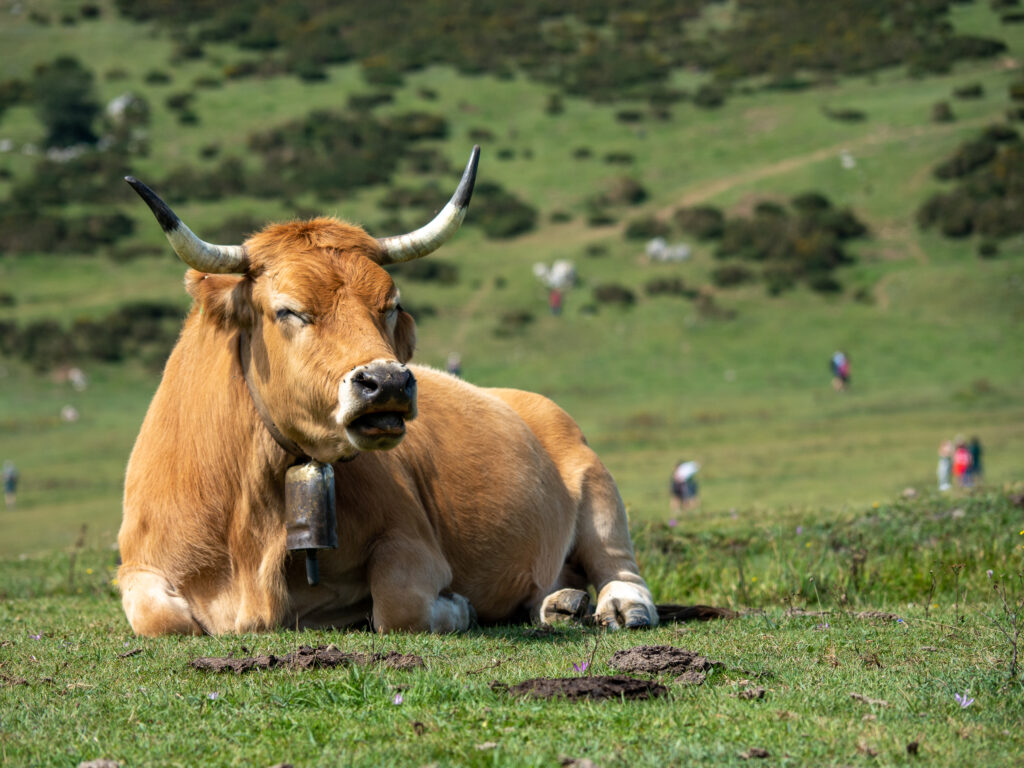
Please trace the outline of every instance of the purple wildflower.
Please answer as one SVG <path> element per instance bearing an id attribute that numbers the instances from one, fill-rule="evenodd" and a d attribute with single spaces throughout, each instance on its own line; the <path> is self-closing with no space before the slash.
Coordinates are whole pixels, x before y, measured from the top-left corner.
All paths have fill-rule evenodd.
<path id="1" fill-rule="evenodd" d="M 829 629 L 830 627 L 829 623 L 828 622 L 825 622 L 818 624 L 816 628 L 819 629 Z"/>
<path id="2" fill-rule="evenodd" d="M 677 525 L 677 521 L 675 518 L 671 518 L 667 521 L 667 525 L 670 527 L 676 527 Z"/>
<path id="3" fill-rule="evenodd" d="M 40 634 L 30 634 L 30 637 L 35 640 L 40 640 L 42 637 L 42 633 L 38 633 Z"/>
<path id="4" fill-rule="evenodd" d="M 580 664 L 573 663 L 573 667 L 577 673 L 582 674 L 585 672 L 589 665 L 590 662 L 584 661 Z"/>
<path id="5" fill-rule="evenodd" d="M 393 698 L 392 703 L 397 706 L 403 704 L 404 700 L 403 694 L 399 692 L 395 694 Z"/>
<path id="6" fill-rule="evenodd" d="M 986 571 L 987 575 L 987 576 L 990 580 L 993 576 L 993 571 L 994 570 L 990 569 Z"/>
<path id="7" fill-rule="evenodd" d="M 796 528 L 796 534 L 798 535 L 802 535 L 803 531 L 803 526 L 799 524 Z"/>
<path id="8" fill-rule="evenodd" d="M 954 694 L 954 698 L 961 708 L 964 709 L 970 706 L 974 703 L 975 699 L 973 698 L 968 698 L 968 694 L 965 692 L 962 696 L 959 694 Z"/>
<path id="9" fill-rule="evenodd" d="M 211 700 L 215 700 L 219 698 L 219 692 L 210 692 L 208 695 L 208 699 Z"/>

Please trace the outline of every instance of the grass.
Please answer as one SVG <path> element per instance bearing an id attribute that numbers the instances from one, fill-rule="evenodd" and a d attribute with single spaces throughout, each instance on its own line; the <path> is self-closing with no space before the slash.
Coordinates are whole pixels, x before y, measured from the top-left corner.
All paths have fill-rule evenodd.
<path id="1" fill-rule="evenodd" d="M 634 104 L 599 105 L 567 97 L 561 116 L 544 112 L 548 89 L 521 78 L 466 77 L 436 66 L 410 75 L 383 112 L 444 111 L 452 130 L 436 147 L 461 168 L 476 128 L 496 135 L 484 148 L 480 177 L 499 182 L 544 212 L 536 233 L 496 243 L 469 226 L 439 255 L 461 270 L 453 287 L 401 281 L 404 300 L 438 310 L 420 321 L 418 361 L 439 366 L 457 349 L 469 381 L 543 391 L 574 415 L 619 482 L 630 513 L 639 560 L 658 601 L 725 605 L 754 612 L 732 621 L 609 635 L 575 627 L 537 638 L 524 627 L 491 628 L 456 637 L 280 632 L 245 637 L 138 639 L 130 635 L 112 584 L 124 464 L 158 378 L 139 363 L 86 366 L 91 385 L 84 393 L 10 360 L 0 360 L 0 459 L 15 458 L 22 476 L 17 509 L 2 511 L 0 566 L 0 763 L 61 766 L 105 756 L 129 765 L 423 765 L 553 765 L 564 756 L 593 759 L 598 765 L 747 764 L 738 754 L 762 746 L 777 765 L 1013 764 L 1024 751 L 1022 685 L 1009 676 L 1010 647 L 989 617 L 1002 615 L 987 572 L 1004 581 L 1024 569 L 1020 515 L 1005 489 L 1020 489 L 1024 434 L 1024 361 L 1019 353 L 1024 303 L 1024 239 L 1005 241 L 998 259 L 978 260 L 976 244 L 916 230 L 913 211 L 936 188 L 930 167 L 1006 110 L 1006 87 L 1020 72 L 995 61 L 960 64 L 948 75 L 911 79 L 897 69 L 798 93 L 738 93 L 717 111 L 677 104 L 669 120 L 624 126 L 614 114 Z M 181 127 L 162 102 L 243 55 L 225 46 L 207 46 L 204 60 L 171 64 L 171 38 L 161 29 L 121 22 L 103 2 L 102 21 L 40 27 L 21 15 L 0 25 L 0 79 L 26 76 L 36 64 L 70 52 L 96 71 L 102 100 L 136 89 L 154 105 L 149 157 L 136 159 L 136 175 L 155 180 L 213 143 L 230 155 L 246 133 L 323 108 L 343 108 L 349 94 L 369 91 L 355 66 L 331 68 L 328 83 L 304 84 L 289 77 L 234 81 L 196 90 L 197 127 Z M 756 286 L 716 293 L 717 304 L 738 314 L 730 321 L 708 319 L 682 299 L 646 297 L 642 285 L 652 277 L 680 277 L 690 286 L 709 282 L 712 250 L 699 242 L 685 264 L 652 265 L 622 235 L 622 222 L 703 201 L 741 213 L 763 198 L 783 201 L 813 187 L 867 221 L 872 237 L 856 246 L 857 263 L 840 271 L 845 293 L 831 299 L 800 290 L 772 299 Z M 170 255 L 117 264 L 99 254 L 0 256 L 0 286 L 19 300 L 0 320 L 102 318 L 129 297 L 186 303 L 180 264 Z M 575 674 L 572 665 L 590 657 L 596 641 L 595 675 L 615 649 L 660 642 L 702 652 L 724 663 L 702 687 L 676 687 L 656 701 L 587 703 L 511 701 L 488 683 Z M 274 652 L 333 642 L 345 651 L 396 650 L 423 655 L 427 668 L 406 673 L 371 667 L 209 677 L 187 668 L 195 656 Z M 281 220 L 306 207 L 374 225 L 381 188 L 337 200 L 234 200 L 180 206 L 178 213 L 200 234 L 236 213 Z M 979 435 L 987 451 L 985 490 L 932 496 L 937 444 L 959 432 Z M 590 198 L 621 173 L 636 177 L 651 193 L 644 205 L 615 211 L 619 225 L 593 229 L 583 219 Z M 668 473 L 679 457 L 701 460 L 702 508 L 668 525 Z M 573 258 L 585 283 L 568 295 L 562 317 L 550 317 L 532 265 Z M 1015 59 L 1024 57 L 1024 35 L 979 2 L 951 6 L 959 30 L 1005 38 Z M 0 137 L 38 143 L 42 130 L 30 109 L 15 106 L 1 117 Z M 620 281 L 638 294 L 636 307 L 586 310 L 593 285 Z M 930 107 L 970 81 L 985 84 L 983 99 L 952 102 L 956 123 L 930 124 Z M 852 356 L 853 388 L 842 396 L 830 391 L 826 362 L 837 346 Z M 164 245 L 159 229 L 126 189 L 123 210 L 138 219 L 136 242 Z M 520 336 L 496 338 L 500 314 L 524 309 L 535 317 Z M 0 154 L 0 166 L 18 180 L 32 170 L 31 155 Z M 825 118 L 822 107 L 863 109 L 867 122 L 847 125 Z M 763 701 L 739 700 L 746 679 L 768 688 Z M 612 151 L 634 154 L 632 166 L 609 166 L 600 159 Z M 861 610 L 891 611 L 903 622 L 856 619 Z M 56 16 L 77 4 L 42 0 L 33 6 Z M 170 86 L 146 85 L 150 68 L 171 72 Z M 119 80 L 103 76 L 128 61 L 141 62 Z M 788 607 L 830 611 L 828 617 L 789 615 Z M 74 424 L 58 417 L 67 403 L 82 415 Z M 693 88 L 701 76 L 681 71 L 677 85 Z M 851 172 L 837 161 L 843 148 L 857 160 Z M 976 703 L 962 710 L 952 697 L 967 691 Z M 715 25 L 732 11 L 728 4 L 705 19 Z M 554 209 L 571 213 L 568 224 L 548 221 Z M 591 160 L 572 159 L 581 145 L 593 149 Z M 401 173 L 395 182 L 420 185 L 423 179 Z M 853 700 L 853 692 L 889 705 Z"/>
<path id="2" fill-rule="evenodd" d="M 745 765 L 740 755 L 755 746 L 769 751 L 772 764 L 854 765 L 911 763 L 1001 765 L 1013 763 L 1024 744 L 1018 724 L 1024 713 L 1022 681 L 1008 678 L 1009 646 L 989 618 L 998 614 L 986 569 L 1000 578 L 1022 567 L 1018 510 L 1003 492 L 980 492 L 964 496 L 902 500 L 835 519 L 809 513 L 799 537 L 791 534 L 796 516 L 775 516 L 758 521 L 694 520 L 638 531 L 637 539 L 656 599 L 760 609 L 735 620 L 611 634 L 572 626 L 541 636 L 522 626 L 481 629 L 458 637 L 374 636 L 364 632 L 290 632 L 228 637 L 142 639 L 131 637 L 110 584 L 112 554 L 89 548 L 77 552 L 72 572 L 68 553 L 0 563 L 0 667 L 3 710 L 0 755 L 8 765 L 62 765 L 105 756 L 128 765 L 335 765 L 551 765 L 566 756 L 607 765 L 662 765 L 697 759 L 720 765 Z M 573 665 L 595 657 L 589 674 L 614 674 L 606 662 L 615 650 L 656 643 L 685 648 L 723 662 L 700 687 L 676 685 L 664 675 L 669 695 L 649 702 L 582 702 L 513 700 L 489 683 L 513 684 L 538 676 L 576 677 Z M 188 668 L 197 656 L 284 654 L 298 646 L 330 643 L 345 651 L 396 651 L 422 655 L 427 667 L 409 673 L 372 667 L 213 675 Z M 847 544 L 864 547 L 861 590 L 852 587 Z M 890 610 L 901 618 L 857 618 L 865 606 Z M 741 700 L 739 692 L 758 684 L 768 691 L 761 700 Z M 737 563 L 744 565 L 746 599 L 740 599 Z M 794 615 L 786 606 L 829 612 L 825 615 Z M 953 697 L 966 692 L 976 701 L 963 710 Z M 950 566 L 964 563 L 955 580 Z M 918 759 L 906 751 L 916 741 Z"/>

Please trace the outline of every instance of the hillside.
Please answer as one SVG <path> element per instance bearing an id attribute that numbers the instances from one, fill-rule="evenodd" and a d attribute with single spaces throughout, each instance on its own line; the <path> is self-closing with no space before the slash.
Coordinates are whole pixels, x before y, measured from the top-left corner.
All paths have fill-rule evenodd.
<path id="1" fill-rule="evenodd" d="M 318 75 L 293 71 L 288 38 L 264 49 L 170 19 L 128 19 L 111 3 L 54 2 L 18 14 L 3 8 L 0 119 L 0 296 L 0 459 L 13 457 L 23 476 L 17 511 L 7 513 L 0 556 L 64 546 L 86 522 L 93 540 L 108 545 L 118 524 L 122 470 L 186 300 L 178 264 L 149 213 L 119 178 L 130 172 L 155 187 L 202 238 L 238 237 L 267 221 L 325 213 L 362 223 L 381 236 L 419 225 L 450 187 L 472 144 L 481 143 L 480 185 L 464 230 L 434 258 L 448 277 L 398 270 L 395 277 L 419 322 L 419 362 L 442 367 L 450 351 L 461 354 L 465 378 L 483 385 L 519 386 L 548 394 L 575 416 L 619 482 L 634 521 L 666 517 L 668 473 L 679 457 L 700 460 L 704 513 L 697 527 L 770 509 L 859 506 L 933 484 L 937 445 L 958 433 L 977 434 L 985 444 L 988 482 L 1021 480 L 1024 425 L 1024 241 L 1020 234 L 945 236 L 940 226 L 921 230 L 916 215 L 929 196 L 958 182 L 936 178 L 933 169 L 1021 105 L 1010 96 L 1021 79 L 1024 27 L 990 2 L 934 4 L 944 39 L 1000 40 L 1007 50 L 932 64 L 933 48 L 912 46 L 901 61 L 866 59 L 853 71 L 799 59 L 775 74 L 731 66 L 729 35 L 767 22 L 742 3 L 686 3 L 685 40 L 657 39 L 662 53 L 688 41 L 724 41 L 707 60 L 660 58 L 651 80 L 600 82 L 604 97 L 529 60 L 447 59 L 437 51 L 424 61 L 405 62 L 396 52 L 388 78 L 356 48 L 340 60 L 315 60 Z M 773 296 L 757 259 L 715 257 L 721 241 L 699 239 L 679 226 L 677 210 L 711 204 L 730 222 L 788 215 L 779 232 L 801 226 L 791 200 L 814 190 L 865 225 L 865 235 L 841 240 L 843 258 L 827 270 L 787 273 L 788 284 Z M 95 131 L 115 139 L 114 148 L 44 161 L 49 126 L 27 86 L 55 68 L 61 81 L 81 76 L 103 107 L 128 91 L 144 98 L 148 118 L 121 130 L 97 115 Z M 572 259 L 581 279 L 554 318 L 532 265 Z M 693 249 L 686 261 L 658 264 L 644 256 L 645 239 L 625 237 L 637 221 Z M 853 360 L 853 387 L 839 395 L 829 386 L 828 359 L 839 348 Z M 382 166 L 351 150 L 344 164 L 324 149 L 354 137 L 390 160 Z M 80 392 L 53 372 L 73 363 L 85 369 L 90 385 Z M 632 303 L 600 301 L 594 288 L 617 284 L 635 297 Z M 744 266 L 745 283 L 721 285 L 722 265 Z M 587 61 L 566 57 L 558 72 L 585 72 Z M 933 120 L 939 102 L 947 103 L 953 120 Z M 654 279 L 683 290 L 651 294 Z M 78 61 L 81 69 L 54 64 L 62 54 Z M 65 405 L 75 406 L 78 421 L 60 419 Z M 995 244 L 994 258 L 979 257 L 983 243 Z M 824 275 L 839 289 L 812 287 Z"/>

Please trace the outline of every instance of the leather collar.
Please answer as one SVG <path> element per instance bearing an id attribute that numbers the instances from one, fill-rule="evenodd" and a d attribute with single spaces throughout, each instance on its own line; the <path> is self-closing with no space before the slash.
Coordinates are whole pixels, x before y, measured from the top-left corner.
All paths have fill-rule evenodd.
<path id="1" fill-rule="evenodd" d="M 238 352 L 242 373 L 254 405 L 263 422 L 266 429 L 280 447 L 287 453 L 302 461 L 309 461 L 310 457 L 303 451 L 301 447 L 282 433 L 273 422 L 268 411 L 253 382 L 250 371 L 252 359 L 249 337 L 246 331 L 242 329 L 239 334 L 238 343 Z"/>

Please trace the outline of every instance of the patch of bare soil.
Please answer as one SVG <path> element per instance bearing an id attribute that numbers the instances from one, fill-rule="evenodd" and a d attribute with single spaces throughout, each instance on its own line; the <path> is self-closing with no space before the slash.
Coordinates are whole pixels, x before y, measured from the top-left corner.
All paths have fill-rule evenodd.
<path id="1" fill-rule="evenodd" d="M 740 614 L 730 609 L 704 605 L 687 606 L 672 604 L 658 604 L 656 607 L 660 623 L 695 621 L 707 621 L 717 619 L 728 619 L 737 618 Z"/>
<path id="2" fill-rule="evenodd" d="M 621 671 L 654 674 L 671 673 L 677 675 L 675 683 L 699 685 L 704 682 L 709 671 L 716 666 L 721 666 L 721 662 L 715 662 L 694 652 L 670 646 L 640 646 L 615 652 L 609 660 L 609 665 Z"/>
<path id="3" fill-rule="evenodd" d="M 392 651 L 385 653 L 377 653 L 343 652 L 332 646 L 314 648 L 307 646 L 300 646 L 295 652 L 280 656 L 271 654 L 245 658 L 223 657 L 201 657 L 190 662 L 190 666 L 198 670 L 209 672 L 224 672 L 231 671 L 237 673 L 276 668 L 298 669 L 303 670 L 341 666 L 364 666 L 372 664 L 380 664 L 393 669 L 407 670 L 425 666 L 423 658 L 412 654 L 402 654 Z"/>
<path id="4" fill-rule="evenodd" d="M 571 700 L 590 700 L 619 699 L 642 700 L 659 696 L 667 692 L 666 687 L 653 681 L 636 679 L 624 676 L 591 676 L 570 678 L 539 678 L 528 680 L 511 687 L 499 682 L 492 682 L 491 687 L 495 690 L 506 690 L 511 695 L 517 697 L 524 696 L 541 699 L 554 698 L 563 698 Z"/>

